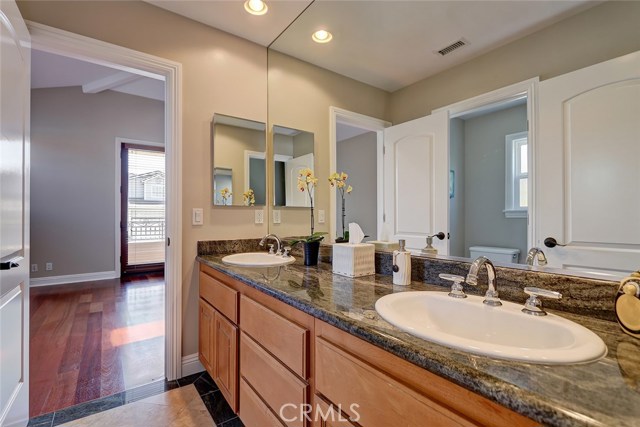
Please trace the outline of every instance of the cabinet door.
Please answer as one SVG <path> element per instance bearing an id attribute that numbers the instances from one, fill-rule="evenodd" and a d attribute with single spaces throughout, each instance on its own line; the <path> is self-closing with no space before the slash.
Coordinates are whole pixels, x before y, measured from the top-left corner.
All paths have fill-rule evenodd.
<path id="1" fill-rule="evenodd" d="M 215 366 L 214 370 L 216 374 L 214 378 L 221 391 L 234 412 L 237 412 L 237 407 L 238 373 L 237 369 L 238 341 L 238 328 L 223 316 L 216 311 L 215 316 L 214 352 Z"/>
<path id="2" fill-rule="evenodd" d="M 199 301 L 199 359 L 205 368 L 214 379 L 216 375 L 213 369 L 215 365 L 213 348 L 215 328 L 214 328 L 215 310 L 207 303 L 201 299 Z"/>

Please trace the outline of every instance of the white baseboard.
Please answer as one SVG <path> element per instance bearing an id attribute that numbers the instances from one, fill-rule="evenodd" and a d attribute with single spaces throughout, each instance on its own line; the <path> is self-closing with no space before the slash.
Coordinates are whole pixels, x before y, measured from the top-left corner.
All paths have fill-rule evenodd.
<path id="1" fill-rule="evenodd" d="M 119 274 L 115 271 L 104 271 L 106 272 L 86 273 L 82 274 L 66 275 L 35 278 L 30 278 L 30 287 L 46 286 L 92 281 L 111 279 L 119 277 Z"/>
<path id="2" fill-rule="evenodd" d="M 205 369 L 199 360 L 198 353 L 195 353 L 182 357 L 182 378 L 196 373 L 203 372 Z"/>

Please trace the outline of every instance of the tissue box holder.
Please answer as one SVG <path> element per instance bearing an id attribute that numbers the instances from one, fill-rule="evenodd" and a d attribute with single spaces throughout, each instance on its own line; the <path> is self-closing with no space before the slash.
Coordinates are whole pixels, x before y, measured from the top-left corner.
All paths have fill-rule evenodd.
<path id="1" fill-rule="evenodd" d="M 360 277 L 375 274 L 375 246 L 371 244 L 365 243 L 354 244 L 348 243 L 333 244 L 332 268 L 333 273 L 349 277 Z"/>

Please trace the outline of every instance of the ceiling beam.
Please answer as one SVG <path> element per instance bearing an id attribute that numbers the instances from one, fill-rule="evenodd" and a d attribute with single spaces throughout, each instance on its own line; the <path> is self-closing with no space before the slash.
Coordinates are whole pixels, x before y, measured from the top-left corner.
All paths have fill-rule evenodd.
<path id="1" fill-rule="evenodd" d="M 109 76 L 86 83 L 82 87 L 83 93 L 98 93 L 121 86 L 141 78 L 141 76 L 125 72 L 119 72 Z"/>

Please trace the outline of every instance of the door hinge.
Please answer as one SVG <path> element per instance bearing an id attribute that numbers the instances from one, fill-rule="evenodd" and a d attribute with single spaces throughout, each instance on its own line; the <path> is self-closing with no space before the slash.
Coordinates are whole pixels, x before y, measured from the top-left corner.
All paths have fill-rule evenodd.
<path id="1" fill-rule="evenodd" d="M 383 222 L 386 222 L 386 215 L 387 214 L 383 213 Z"/>
<path id="2" fill-rule="evenodd" d="M 383 146 L 383 155 L 387 154 L 386 153 L 386 148 L 387 147 Z"/>

